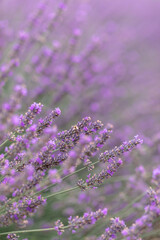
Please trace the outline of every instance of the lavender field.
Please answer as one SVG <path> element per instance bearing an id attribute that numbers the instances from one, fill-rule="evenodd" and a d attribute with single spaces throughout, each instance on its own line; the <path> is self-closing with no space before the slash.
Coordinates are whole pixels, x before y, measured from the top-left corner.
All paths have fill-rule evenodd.
<path id="1" fill-rule="evenodd" d="M 0 0 L 0 7 L 0 240 L 104 240 L 160 240 L 160 27 L 160 1 L 156 0 L 59 0 Z"/>

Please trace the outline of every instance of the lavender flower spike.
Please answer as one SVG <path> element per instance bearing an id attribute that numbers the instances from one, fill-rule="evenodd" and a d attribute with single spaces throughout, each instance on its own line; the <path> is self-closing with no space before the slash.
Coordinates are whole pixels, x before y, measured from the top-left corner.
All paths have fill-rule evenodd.
<path id="1" fill-rule="evenodd" d="M 111 221 L 111 226 L 105 229 L 104 235 L 103 233 L 97 240 L 111 240 L 116 239 L 117 235 L 117 233 L 120 233 L 126 226 L 123 220 L 121 220 L 117 217 L 115 218 L 111 218 L 110 223 Z"/>
<path id="2" fill-rule="evenodd" d="M 82 228 L 83 228 L 88 225 L 93 225 L 97 222 L 96 221 L 102 218 L 106 217 L 108 209 L 107 208 L 101 209 L 100 209 L 95 212 L 87 213 L 83 213 L 85 214 L 81 217 L 79 217 L 77 216 L 73 218 L 71 215 L 68 219 L 68 222 L 69 226 L 73 233 L 75 233 L 77 229 Z"/>
<path id="3" fill-rule="evenodd" d="M 12 240 L 18 240 L 19 238 L 19 236 L 15 234 L 11 234 L 13 233 L 7 235 L 7 239 Z"/>
<path id="4" fill-rule="evenodd" d="M 143 143 L 143 140 L 139 138 L 138 139 L 138 135 L 133 138 L 133 139 L 128 142 L 124 142 L 123 144 L 118 147 L 117 146 L 113 149 L 108 151 L 106 151 L 100 155 L 99 161 L 104 163 L 108 161 L 110 159 L 115 159 L 113 158 L 121 156 L 124 153 L 130 151 L 138 145 Z"/>
<path id="5" fill-rule="evenodd" d="M 34 102 L 29 108 L 29 109 L 25 115 L 21 115 L 20 118 L 20 126 L 21 128 L 25 128 L 29 125 L 32 124 L 33 120 L 36 115 L 40 114 L 41 111 L 43 106 L 41 103 L 38 103 Z"/>

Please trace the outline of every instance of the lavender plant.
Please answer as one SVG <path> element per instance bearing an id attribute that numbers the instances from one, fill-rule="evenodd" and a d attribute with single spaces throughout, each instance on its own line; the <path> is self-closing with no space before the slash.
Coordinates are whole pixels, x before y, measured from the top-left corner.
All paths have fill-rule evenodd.
<path id="1" fill-rule="evenodd" d="M 22 5 L 20 0 L 7 1 L 2 0 L 0 4 L 0 143 L 0 239 L 24 240 L 49 239 L 53 240 L 62 239 L 106 240 L 117 239 L 135 240 L 146 239 L 159 239 L 160 195 L 159 190 L 160 178 L 159 151 L 159 108 L 156 103 L 159 99 L 159 70 L 157 62 L 159 49 L 158 40 L 157 25 L 159 3 L 148 0 L 142 0 L 143 7 L 139 6 L 139 0 L 132 3 L 127 0 L 114 2 L 108 1 L 75 1 L 71 0 L 53 1 L 45 0 L 41 2 L 24 0 Z M 154 66 L 147 63 L 153 55 L 155 60 Z M 114 126 L 110 123 L 105 121 L 113 122 Z"/>

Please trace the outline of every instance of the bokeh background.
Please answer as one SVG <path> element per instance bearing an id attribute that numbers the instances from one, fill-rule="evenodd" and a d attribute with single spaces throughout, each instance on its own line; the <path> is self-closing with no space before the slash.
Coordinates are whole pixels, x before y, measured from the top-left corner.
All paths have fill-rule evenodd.
<path id="1" fill-rule="evenodd" d="M 132 156 L 130 157 L 127 169 L 132 169 L 127 175 L 138 166 L 142 164 L 147 168 L 151 162 L 158 162 L 160 130 L 160 30 L 160 0 L 137 0 L 133 1 L 127 0 L 69 0 L 62 6 L 63 12 L 56 20 L 51 21 L 59 8 L 59 1 L 46 1 L 42 8 L 42 13 L 30 28 L 29 23 L 40 3 L 38 0 L 0 0 L 0 58 L 1 68 L 7 64 L 9 53 L 16 42 L 20 32 L 25 31 L 30 37 L 19 57 L 19 66 L 13 70 L 0 94 L 0 100 L 2 104 L 8 100 L 14 92 L 14 85 L 18 83 L 26 84 L 28 94 L 23 97 L 23 103 L 21 108 L 16 110 L 14 117 L 16 126 L 16 115 L 24 112 L 33 101 L 41 101 L 45 106 L 45 115 L 51 108 L 60 107 L 63 113 L 57 124 L 60 129 L 66 129 L 84 116 L 89 116 L 101 120 L 105 123 L 109 122 L 114 125 L 114 133 L 109 146 L 113 146 L 138 134 L 144 139 L 144 146 L 140 152 L 134 154 L 134 161 L 131 165 Z M 109 199 L 114 200 L 114 195 L 108 193 L 114 185 L 115 192 L 120 190 L 123 199 L 123 190 L 132 186 L 117 182 L 104 187 L 101 191 L 86 193 L 74 193 L 71 199 L 68 196 L 50 200 L 46 208 L 37 214 L 30 224 L 34 223 L 34 228 L 49 226 L 58 218 L 63 220 L 71 214 L 82 214 L 84 209 L 91 209 L 105 201 L 105 194 L 109 194 L 106 201 L 109 206 Z M 55 238 L 53 233 L 30 234 L 29 239 L 71 239 L 63 237 Z M 154 142 L 158 143 L 152 152 L 146 150 Z M 76 235 L 73 239 L 85 239 L 84 236 Z M 49 31 L 46 30 L 48 22 L 51 22 Z M 134 183 L 133 178 L 128 184 Z M 97 232 L 101 225 L 96 228 Z M 121 175 L 123 176 L 123 169 Z"/>

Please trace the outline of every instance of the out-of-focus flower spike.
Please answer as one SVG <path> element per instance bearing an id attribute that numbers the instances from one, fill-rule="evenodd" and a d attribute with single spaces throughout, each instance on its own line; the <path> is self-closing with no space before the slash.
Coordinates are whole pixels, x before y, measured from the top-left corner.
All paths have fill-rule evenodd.
<path id="1" fill-rule="evenodd" d="M 17 235 L 13 233 L 9 234 L 8 233 L 7 238 L 9 240 L 18 240 L 19 239 L 19 235 Z"/>
<path id="2" fill-rule="evenodd" d="M 38 21 L 43 14 L 45 10 L 46 6 L 48 2 L 48 0 L 44 0 L 42 1 L 41 1 L 34 13 L 30 16 L 28 26 L 29 29 L 33 29 L 36 25 L 38 22 Z"/>

